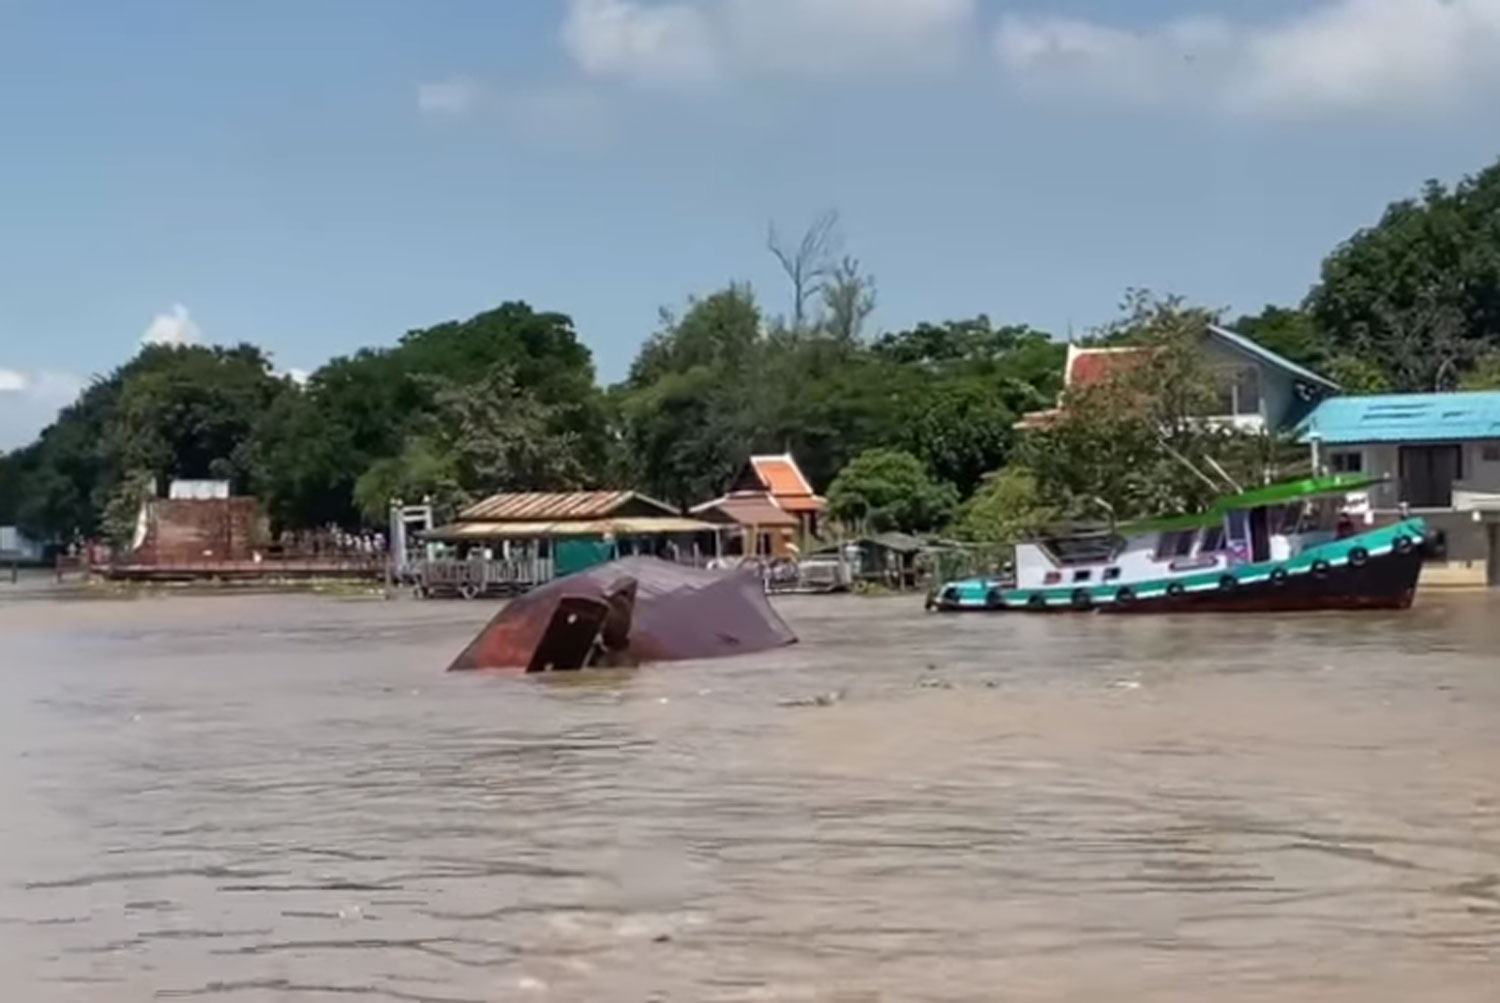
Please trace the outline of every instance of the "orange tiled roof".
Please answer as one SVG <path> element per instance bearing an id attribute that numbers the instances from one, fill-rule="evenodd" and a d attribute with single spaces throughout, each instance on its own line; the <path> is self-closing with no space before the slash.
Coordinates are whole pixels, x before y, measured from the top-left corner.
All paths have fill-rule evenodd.
<path id="1" fill-rule="evenodd" d="M 1101 385 L 1141 364 L 1144 358 L 1144 350 L 1139 348 L 1077 348 L 1070 345 L 1064 384 L 1068 389 Z"/>
<path id="2" fill-rule="evenodd" d="M 776 496 L 812 496 L 814 491 L 791 455 L 774 456 L 751 456 L 750 462 L 755 471 L 770 493 Z"/>
<path id="3" fill-rule="evenodd" d="M 1070 344 L 1065 365 L 1065 390 L 1100 386 L 1140 365 L 1146 357 L 1146 349 L 1135 347 L 1083 348 Z M 1064 414 L 1060 399 L 1059 406 L 1051 409 L 1024 414 L 1014 427 L 1018 429 L 1032 429 L 1048 427 Z"/>

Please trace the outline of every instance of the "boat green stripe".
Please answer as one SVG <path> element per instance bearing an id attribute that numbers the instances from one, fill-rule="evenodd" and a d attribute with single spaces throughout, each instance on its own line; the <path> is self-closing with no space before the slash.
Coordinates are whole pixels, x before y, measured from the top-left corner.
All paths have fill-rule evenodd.
<path id="1" fill-rule="evenodd" d="M 1363 547 L 1373 558 L 1392 551 L 1397 536 L 1406 536 L 1416 543 L 1422 541 L 1426 524 L 1419 520 L 1409 520 L 1386 527 L 1321 545 L 1284 562 L 1263 562 L 1191 575 L 1152 579 L 1140 583 L 1102 584 L 1087 586 L 1056 586 L 1047 588 L 1006 590 L 1000 596 L 1007 606 L 1026 606 L 1039 593 L 1049 605 L 1071 605 L 1075 591 L 1083 587 L 1094 603 L 1113 602 L 1120 588 L 1131 587 L 1137 600 L 1155 598 L 1165 595 L 1168 585 L 1181 584 L 1187 592 L 1217 589 L 1226 573 L 1245 585 L 1268 579 L 1273 571 L 1281 567 L 1290 575 L 1309 573 L 1316 562 L 1325 561 L 1335 567 L 1347 564 L 1350 552 Z"/>

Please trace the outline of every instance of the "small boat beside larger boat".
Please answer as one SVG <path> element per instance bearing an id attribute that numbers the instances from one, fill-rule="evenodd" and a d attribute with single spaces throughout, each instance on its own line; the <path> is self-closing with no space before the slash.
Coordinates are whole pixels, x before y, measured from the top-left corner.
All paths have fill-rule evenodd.
<path id="1" fill-rule="evenodd" d="M 974 578 L 946 583 L 928 597 L 928 608 L 940 611 L 1041 612 L 1210 612 L 1342 609 L 1401 609 L 1410 606 L 1418 583 L 1427 528 L 1421 518 L 1407 518 L 1393 524 L 1359 531 L 1346 511 L 1348 497 L 1379 482 L 1361 475 L 1333 475 L 1277 484 L 1220 498 L 1204 512 L 1120 525 L 1043 534 L 1017 545 L 1013 576 Z"/>

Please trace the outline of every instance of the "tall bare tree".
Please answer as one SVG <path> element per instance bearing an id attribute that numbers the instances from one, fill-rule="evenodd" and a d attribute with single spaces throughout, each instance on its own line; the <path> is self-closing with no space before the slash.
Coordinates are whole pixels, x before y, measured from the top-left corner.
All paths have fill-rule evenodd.
<path id="1" fill-rule="evenodd" d="M 808 304 L 837 267 L 837 255 L 842 246 L 842 238 L 839 232 L 839 213 L 835 210 L 827 210 L 814 220 L 796 244 L 790 244 L 782 237 L 774 221 L 768 227 L 767 247 L 786 275 L 792 287 L 792 318 L 794 330 L 801 331 L 806 327 Z"/>

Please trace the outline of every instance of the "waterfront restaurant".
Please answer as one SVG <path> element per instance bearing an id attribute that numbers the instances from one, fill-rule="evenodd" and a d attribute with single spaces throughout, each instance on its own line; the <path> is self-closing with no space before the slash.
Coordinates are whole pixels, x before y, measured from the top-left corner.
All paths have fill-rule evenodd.
<path id="1" fill-rule="evenodd" d="M 560 493 L 504 493 L 493 495 L 465 509 L 454 522 L 423 534 L 425 540 L 449 544 L 460 558 L 477 557 L 529 566 L 533 584 L 622 557 L 648 555 L 687 564 L 705 564 L 720 553 L 720 527 L 699 519 L 687 517 L 669 505 L 633 491 L 592 491 Z"/>

